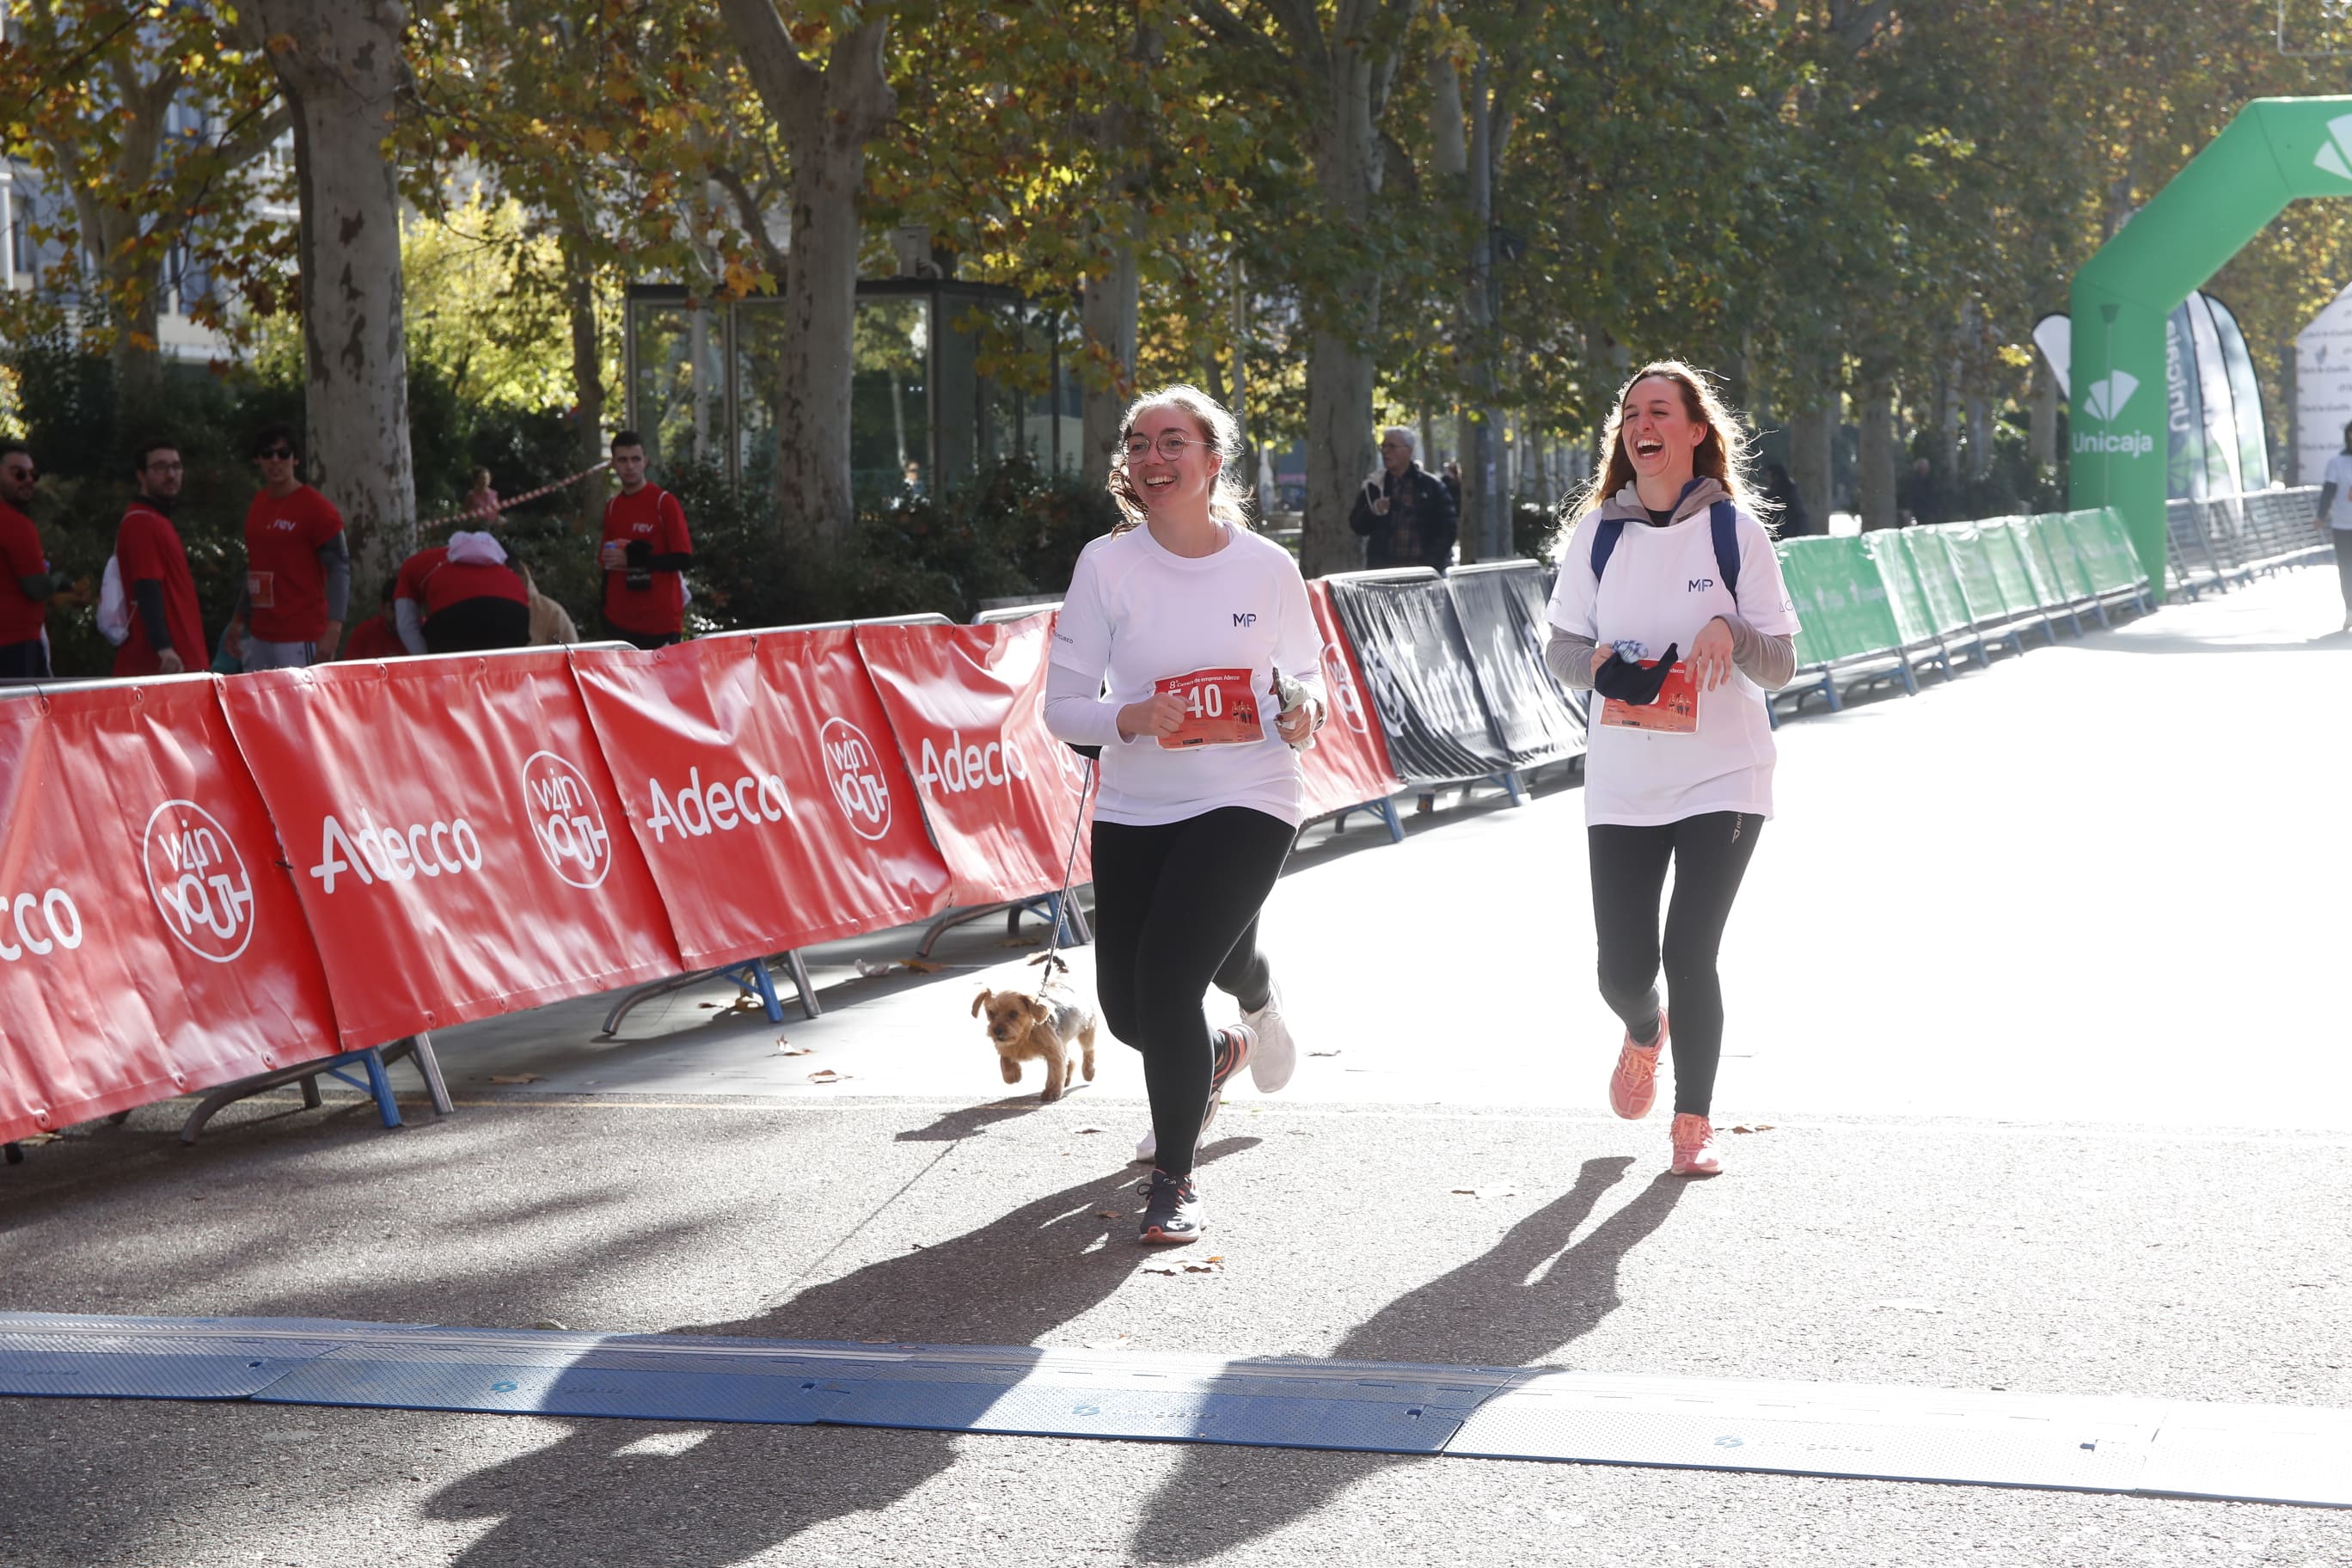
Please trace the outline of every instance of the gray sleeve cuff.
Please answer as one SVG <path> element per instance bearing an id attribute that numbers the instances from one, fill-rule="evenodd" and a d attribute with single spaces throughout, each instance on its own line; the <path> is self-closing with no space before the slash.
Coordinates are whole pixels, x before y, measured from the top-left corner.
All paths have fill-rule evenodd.
<path id="1" fill-rule="evenodd" d="M 1792 678 L 1795 668 L 1792 636 L 1761 634 L 1741 616 L 1726 615 L 1722 617 L 1732 633 L 1734 667 L 1765 690 L 1777 690 Z"/>
<path id="2" fill-rule="evenodd" d="M 1597 648 L 1596 641 L 1553 626 L 1549 627 L 1549 638 L 1543 650 L 1546 666 L 1565 689 L 1571 690 L 1590 690 L 1592 685 L 1592 657 Z"/>
<path id="3" fill-rule="evenodd" d="M 420 617 L 415 601 L 409 599 L 396 599 L 394 605 L 396 631 L 402 644 L 411 655 L 424 655 L 429 651 L 422 633 Z"/>

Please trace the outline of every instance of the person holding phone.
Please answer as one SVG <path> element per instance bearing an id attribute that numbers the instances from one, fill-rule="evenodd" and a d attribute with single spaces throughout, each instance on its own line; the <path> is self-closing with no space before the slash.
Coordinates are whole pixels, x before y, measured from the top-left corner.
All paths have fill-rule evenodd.
<path id="1" fill-rule="evenodd" d="M 1383 433 L 1380 447 L 1382 468 L 1361 485 L 1349 516 L 1350 530 L 1365 539 L 1365 564 L 1368 569 L 1426 566 L 1442 574 L 1451 564 L 1458 531 L 1458 508 L 1445 483 L 1423 468 L 1416 459 L 1417 436 L 1409 426 L 1392 426 Z"/>
<path id="2" fill-rule="evenodd" d="M 1671 1172 L 1713 1176 L 1721 1169 L 1709 1117 L 1725 1019 L 1716 960 L 1731 908 L 1771 803 L 1775 752 L 1765 695 L 1792 676 L 1798 619 L 1767 530 L 1747 505 L 1748 438 L 1700 373 L 1676 361 L 1644 365 L 1627 384 L 1603 431 L 1608 462 L 1577 508 L 1582 514 L 1562 552 L 1548 616 L 1547 664 L 1566 687 L 1592 692 L 1584 789 L 1601 995 L 1626 1027 L 1608 1091 L 1617 1115 L 1638 1121 L 1653 1108 L 1658 1061 L 1671 1037 L 1675 1089 Z M 1659 905 L 1669 868 L 1675 880 L 1660 947 Z M 1671 1024 L 1654 984 L 1663 961 L 1672 1007 Z"/>
<path id="3" fill-rule="evenodd" d="M 1141 396 L 1125 414 L 1108 483 L 1123 521 L 1082 551 L 1055 624 L 1043 716 L 1053 734 L 1074 746 L 1100 748 L 1092 847 L 1097 994 L 1109 1031 L 1142 1055 L 1153 1128 L 1138 1154 L 1152 1163 L 1139 1238 L 1146 1244 L 1191 1243 L 1206 1228 L 1194 1158 L 1225 1083 L 1247 1065 L 1261 1092 L 1282 1089 L 1297 1061 L 1271 966 L 1258 944 L 1259 918 L 1304 816 L 1299 749 L 1325 721 L 1320 637 L 1297 565 L 1285 549 L 1251 531 L 1230 466 L 1242 447 L 1234 416 L 1198 389 L 1178 384 Z M 1241 1022 L 1212 1030 L 1202 1003 L 1212 984 L 1239 1001 Z"/>

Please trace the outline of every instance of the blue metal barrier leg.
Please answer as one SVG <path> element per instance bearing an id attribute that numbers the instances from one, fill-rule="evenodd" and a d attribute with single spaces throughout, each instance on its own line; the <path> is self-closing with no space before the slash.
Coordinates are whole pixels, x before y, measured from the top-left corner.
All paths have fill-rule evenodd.
<path id="1" fill-rule="evenodd" d="M 1386 826 L 1392 844 L 1402 843 L 1405 836 L 1401 818 L 1392 799 L 1384 797 L 1371 806 Z"/>
<path id="2" fill-rule="evenodd" d="M 782 1010 L 763 960 L 756 959 L 722 970 L 720 973 L 745 993 L 760 1001 L 770 1023 L 782 1022 Z"/>

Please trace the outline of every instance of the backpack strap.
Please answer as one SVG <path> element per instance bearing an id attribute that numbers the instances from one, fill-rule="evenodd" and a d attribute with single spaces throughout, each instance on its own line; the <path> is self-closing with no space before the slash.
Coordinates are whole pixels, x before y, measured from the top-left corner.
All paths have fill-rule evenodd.
<path id="1" fill-rule="evenodd" d="M 1727 499 L 1713 503 L 1710 508 L 1710 522 L 1714 551 L 1718 565 L 1719 577 L 1737 601 L 1740 562 L 1740 556 L 1737 532 L 1737 512 L 1733 502 Z"/>
<path id="2" fill-rule="evenodd" d="M 1605 516 L 1598 522 L 1590 557 L 1596 584 L 1601 577 L 1623 532 L 1625 519 Z"/>
<path id="3" fill-rule="evenodd" d="M 1737 601 L 1740 558 L 1737 531 L 1737 512 L 1733 502 L 1725 499 L 1713 503 L 1709 508 L 1710 531 L 1720 579 Z M 1597 584 L 1622 537 L 1626 523 L 1623 518 L 1603 517 L 1595 529 L 1591 559 Z"/>

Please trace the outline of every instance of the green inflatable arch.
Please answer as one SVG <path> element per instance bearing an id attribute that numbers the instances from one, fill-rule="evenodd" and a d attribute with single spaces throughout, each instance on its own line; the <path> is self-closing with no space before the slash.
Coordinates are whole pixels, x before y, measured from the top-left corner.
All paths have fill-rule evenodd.
<path id="1" fill-rule="evenodd" d="M 2292 201 L 2305 197 L 2352 195 L 2352 97 L 2254 100 L 2079 271 L 2071 289 L 2071 498 L 2074 508 L 2117 507 L 2127 523 L 2140 561 L 2156 585 L 2165 582 L 2168 433 L 2176 392 L 2167 384 L 2166 318 Z"/>

